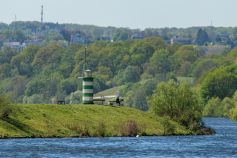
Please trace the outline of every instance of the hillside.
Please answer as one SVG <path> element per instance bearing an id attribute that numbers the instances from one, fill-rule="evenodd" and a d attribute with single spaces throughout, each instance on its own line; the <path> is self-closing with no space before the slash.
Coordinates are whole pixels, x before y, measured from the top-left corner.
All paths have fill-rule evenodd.
<path id="1" fill-rule="evenodd" d="M 174 134 L 176 135 L 191 134 L 191 132 L 174 122 L 169 121 L 163 118 L 152 115 L 152 114 L 135 109 L 126 107 L 113 107 L 109 106 L 87 105 L 88 106 L 82 105 L 16 105 L 14 112 L 9 118 L 0 121 L 0 131 L 1 137 L 67 137 L 90 136 L 130 136 L 138 134 L 141 135 L 164 135 Z M 135 133 L 131 132 L 135 129 Z"/>

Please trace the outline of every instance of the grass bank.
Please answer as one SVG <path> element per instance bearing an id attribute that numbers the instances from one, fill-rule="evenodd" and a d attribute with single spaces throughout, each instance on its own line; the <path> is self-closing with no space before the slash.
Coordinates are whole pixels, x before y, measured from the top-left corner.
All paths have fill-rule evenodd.
<path id="1" fill-rule="evenodd" d="M 138 134 L 141 135 L 183 135 L 194 134 L 194 133 L 186 129 L 175 122 L 159 117 L 155 116 L 152 114 L 135 109 L 126 107 L 117 107 L 94 105 L 15 105 L 15 111 L 7 118 L 0 120 L 0 137 L 4 138 L 17 137 L 70 137 L 93 136 L 134 136 Z"/>

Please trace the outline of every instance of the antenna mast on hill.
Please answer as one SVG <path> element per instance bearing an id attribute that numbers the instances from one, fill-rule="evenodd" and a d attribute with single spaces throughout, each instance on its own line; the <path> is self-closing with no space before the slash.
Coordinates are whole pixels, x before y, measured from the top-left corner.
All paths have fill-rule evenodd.
<path id="1" fill-rule="evenodd" d="M 41 24 L 43 24 L 43 4 L 41 7 Z"/>
<path id="2" fill-rule="evenodd" d="M 84 63 L 83 74 L 87 69 L 87 46 L 85 46 L 84 59 Z"/>

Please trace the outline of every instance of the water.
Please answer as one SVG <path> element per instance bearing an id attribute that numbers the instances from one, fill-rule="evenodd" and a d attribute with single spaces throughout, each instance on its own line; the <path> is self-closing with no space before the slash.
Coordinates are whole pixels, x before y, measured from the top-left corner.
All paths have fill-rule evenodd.
<path id="1" fill-rule="evenodd" d="M 233 157 L 237 157 L 237 123 L 227 119 L 217 118 L 206 118 L 205 123 L 216 130 L 217 134 L 210 136 L 182 136 L 160 137 L 151 137 L 129 138 L 125 137 L 109 138 L 71 138 L 39 139 L 4 139 L 0 140 L 0 157 L 11 157 L 22 158 L 26 157 L 35 158 L 39 157 L 48 158 L 63 158 L 86 157 L 138 157 L 166 157 L 211 157 L 215 158 L 219 157 L 221 158 L 226 157 L 230 158 Z"/>

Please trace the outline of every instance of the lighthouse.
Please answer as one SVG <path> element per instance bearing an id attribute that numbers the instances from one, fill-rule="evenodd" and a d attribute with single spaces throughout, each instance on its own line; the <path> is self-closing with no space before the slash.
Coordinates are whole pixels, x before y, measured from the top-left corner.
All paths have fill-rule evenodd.
<path id="1" fill-rule="evenodd" d="M 93 95 L 94 91 L 93 84 L 94 77 L 93 79 L 91 70 L 87 69 L 89 70 L 85 70 L 84 72 L 84 75 L 82 79 L 83 80 L 82 83 L 83 87 L 82 92 L 83 93 L 82 100 L 83 104 L 93 104 Z"/>

